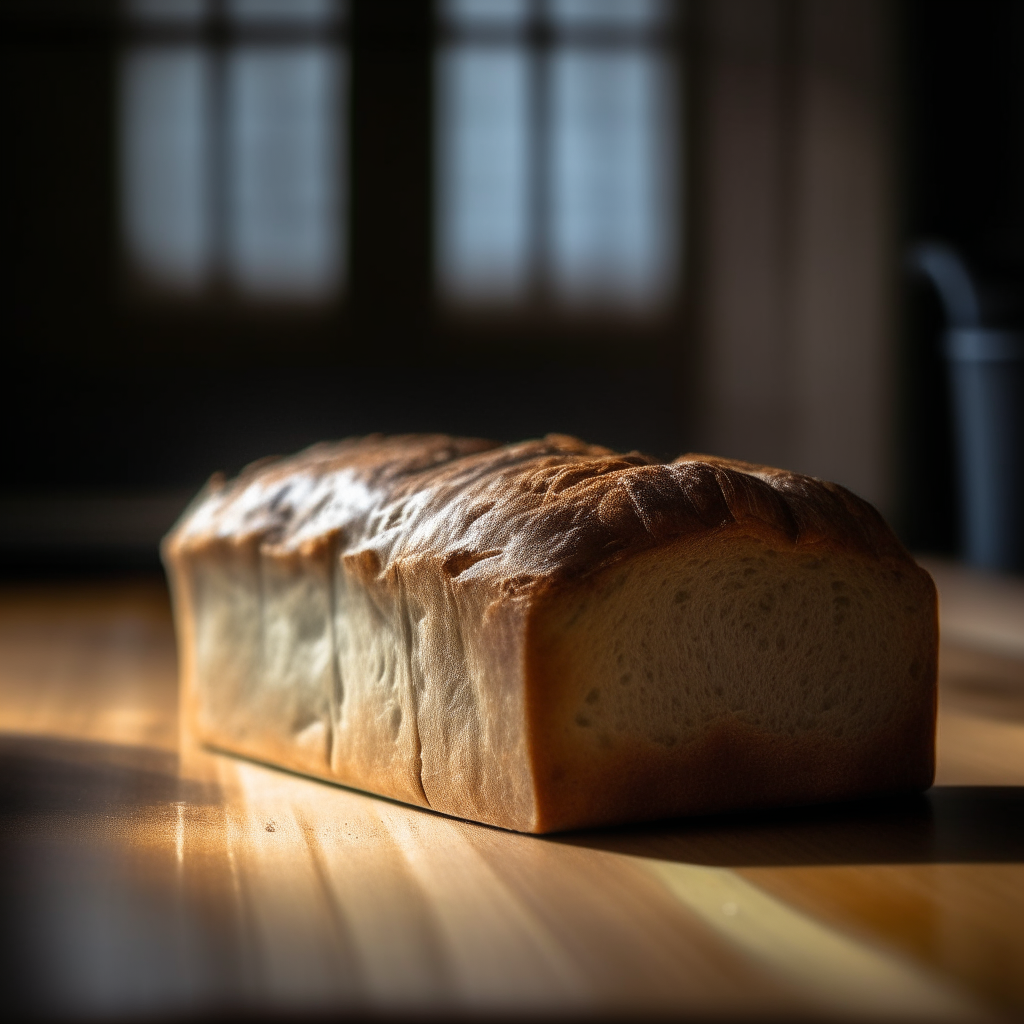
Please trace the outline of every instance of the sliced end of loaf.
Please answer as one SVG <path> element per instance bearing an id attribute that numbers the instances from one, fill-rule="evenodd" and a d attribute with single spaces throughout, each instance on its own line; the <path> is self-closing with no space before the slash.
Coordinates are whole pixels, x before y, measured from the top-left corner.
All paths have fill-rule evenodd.
<path id="1" fill-rule="evenodd" d="M 875 793 L 926 789 L 933 777 L 937 631 L 935 590 L 929 576 L 907 559 L 873 559 L 860 554 L 777 546 L 756 537 L 726 532 L 641 555 L 539 602 L 531 618 L 528 651 L 528 700 L 531 755 L 536 787 L 536 832 L 745 807 L 806 803 Z"/>

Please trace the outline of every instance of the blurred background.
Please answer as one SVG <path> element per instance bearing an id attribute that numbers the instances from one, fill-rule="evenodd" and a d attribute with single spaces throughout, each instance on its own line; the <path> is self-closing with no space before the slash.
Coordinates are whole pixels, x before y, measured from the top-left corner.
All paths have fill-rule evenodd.
<path id="1" fill-rule="evenodd" d="M 984 293 L 977 325 L 1003 332 L 984 372 L 1013 377 L 1024 236 L 1024 6 L 1003 0 L 386 0 L 0 0 L 0 238 L 0 327 L 4 471 L 0 479 L 0 576 L 155 570 L 158 540 L 209 474 L 324 439 L 377 431 L 444 431 L 514 440 L 556 431 L 668 458 L 691 449 L 775 464 L 838 481 L 876 504 L 917 552 L 966 553 L 962 409 L 942 338 L 949 317 L 912 247 L 940 242 Z M 1024 535 L 1012 494 L 1008 530 Z M 1013 551 L 989 567 L 1021 570 Z"/>

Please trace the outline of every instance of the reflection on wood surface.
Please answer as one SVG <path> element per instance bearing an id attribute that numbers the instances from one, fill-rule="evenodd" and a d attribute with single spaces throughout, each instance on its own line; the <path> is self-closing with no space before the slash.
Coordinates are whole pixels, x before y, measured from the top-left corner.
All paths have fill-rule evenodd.
<path id="1" fill-rule="evenodd" d="M 178 748 L 173 637 L 163 588 L 151 585 L 9 590 L 0 596 L 0 902 L 3 975 L 9 1005 L 66 1015 L 172 1015 L 225 1010 L 425 1013 L 684 1014 L 700 1018 L 781 1019 L 983 1020 L 1024 1011 L 1024 664 L 999 653 L 944 650 L 939 785 L 924 797 L 681 822 L 536 838 L 462 822 L 200 749 Z"/>

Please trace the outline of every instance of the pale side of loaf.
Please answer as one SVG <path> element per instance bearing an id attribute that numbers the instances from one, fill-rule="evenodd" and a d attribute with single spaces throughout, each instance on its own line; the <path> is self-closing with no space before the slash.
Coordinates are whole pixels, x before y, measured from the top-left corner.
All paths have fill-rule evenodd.
<path id="1" fill-rule="evenodd" d="M 696 455 L 665 464 L 638 454 L 621 455 L 562 436 L 507 446 L 440 435 L 355 440 L 317 446 L 294 457 L 256 464 L 234 481 L 213 480 L 164 543 L 180 645 L 184 725 L 201 740 L 222 749 L 453 815 L 529 832 L 919 790 L 933 779 L 938 636 L 936 590 L 872 507 L 839 486 L 773 469 Z"/>

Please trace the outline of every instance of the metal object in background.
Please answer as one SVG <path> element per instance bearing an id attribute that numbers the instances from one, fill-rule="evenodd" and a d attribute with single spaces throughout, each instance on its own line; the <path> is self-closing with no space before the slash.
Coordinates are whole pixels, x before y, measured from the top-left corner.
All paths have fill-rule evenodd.
<path id="1" fill-rule="evenodd" d="M 957 454 L 963 552 L 969 563 L 986 569 L 1024 572 L 1024 332 L 985 322 L 996 317 L 986 312 L 978 289 L 960 255 L 947 244 L 929 242 L 916 246 L 911 254 L 912 267 L 930 278 L 943 302 L 948 324 L 944 342 L 952 396 Z"/>

